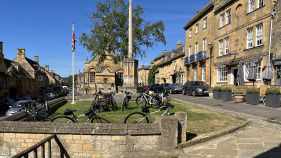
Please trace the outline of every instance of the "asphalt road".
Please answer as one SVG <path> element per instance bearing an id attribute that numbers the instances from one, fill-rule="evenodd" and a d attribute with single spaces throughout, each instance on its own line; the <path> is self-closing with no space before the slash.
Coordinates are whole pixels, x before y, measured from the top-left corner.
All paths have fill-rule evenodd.
<path id="1" fill-rule="evenodd" d="M 189 102 L 196 105 L 197 104 L 205 105 L 211 107 L 230 111 L 241 114 L 250 116 L 257 117 L 268 120 L 275 120 L 281 122 L 281 107 L 277 108 L 269 107 L 264 106 L 261 102 L 259 105 L 252 105 L 244 103 L 236 103 L 233 101 L 226 101 L 210 99 L 208 96 L 196 96 L 196 97 L 179 94 L 171 94 L 172 99 L 176 99 L 184 101 Z"/>

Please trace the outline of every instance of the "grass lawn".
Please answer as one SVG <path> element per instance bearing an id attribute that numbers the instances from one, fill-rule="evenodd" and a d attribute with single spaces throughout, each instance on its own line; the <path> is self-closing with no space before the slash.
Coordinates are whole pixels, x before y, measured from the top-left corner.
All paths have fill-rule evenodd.
<path id="1" fill-rule="evenodd" d="M 228 115 L 221 113 L 215 112 L 200 108 L 196 106 L 176 101 L 172 100 L 170 103 L 175 107 L 169 111 L 172 113 L 179 111 L 183 111 L 187 113 L 187 133 L 197 134 L 196 135 L 209 133 L 211 132 L 218 131 L 225 128 L 237 125 L 244 122 L 245 119 Z M 114 112 L 103 112 L 98 115 L 108 120 L 112 123 L 123 123 L 127 115 L 131 113 L 136 111 L 141 112 L 141 109 L 137 107 L 135 102 L 130 102 L 130 109 L 126 109 L 123 111 L 121 111 L 121 103 L 118 103 L 118 110 Z M 54 112 L 54 115 L 61 115 L 66 108 L 78 110 L 75 113 L 77 116 L 83 114 L 86 110 L 90 108 L 92 101 L 77 101 L 76 104 L 72 104 L 69 102 Z M 87 115 L 82 117 L 79 117 L 78 121 L 81 123 L 87 119 Z M 152 114 L 152 123 L 156 115 L 160 115 L 164 112 L 160 112 L 158 113 Z M 150 111 L 156 111 L 154 110 L 150 109 Z"/>

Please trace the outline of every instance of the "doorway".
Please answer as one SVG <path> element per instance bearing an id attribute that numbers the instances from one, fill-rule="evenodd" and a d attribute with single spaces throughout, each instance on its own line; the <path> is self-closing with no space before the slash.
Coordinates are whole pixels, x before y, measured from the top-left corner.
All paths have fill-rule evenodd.
<path id="1" fill-rule="evenodd" d="M 236 67 L 232 67 L 231 70 L 231 80 L 230 85 L 236 85 L 237 81 L 238 68 Z"/>

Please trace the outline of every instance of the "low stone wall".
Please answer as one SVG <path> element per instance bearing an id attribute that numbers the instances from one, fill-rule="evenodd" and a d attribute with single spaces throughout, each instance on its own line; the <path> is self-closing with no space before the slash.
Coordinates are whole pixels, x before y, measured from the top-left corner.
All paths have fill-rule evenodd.
<path id="1" fill-rule="evenodd" d="M 178 112 L 173 116 L 156 117 L 157 123 L 151 124 L 85 124 L 81 123 L 75 124 L 43 122 L 30 122 L 8 121 L 4 121 L 0 122 L 0 157 L 3 158 L 10 157 L 20 152 L 25 150 L 45 138 L 55 133 L 70 156 L 71 157 L 140 157 L 145 156 L 150 157 L 154 155 L 159 155 L 159 151 L 164 150 L 171 150 L 177 148 L 179 143 L 186 140 L 186 124 L 187 120 L 186 113 L 182 112 Z M 54 140 L 52 142 L 52 153 L 54 158 L 59 157 L 59 149 Z M 41 150 L 37 152 L 40 154 Z"/>

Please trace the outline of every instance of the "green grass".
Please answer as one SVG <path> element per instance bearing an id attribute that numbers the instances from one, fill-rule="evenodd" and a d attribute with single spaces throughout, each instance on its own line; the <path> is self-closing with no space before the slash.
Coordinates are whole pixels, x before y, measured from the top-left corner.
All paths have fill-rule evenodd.
<path id="1" fill-rule="evenodd" d="M 172 100 L 170 103 L 175 107 L 169 111 L 170 113 L 174 113 L 178 111 L 183 111 L 187 113 L 187 132 L 197 134 L 203 134 L 216 131 L 233 126 L 237 125 L 245 121 L 245 119 L 228 115 L 221 113 L 215 112 L 200 108 L 196 106 Z M 121 103 L 118 103 L 118 110 L 114 112 L 112 111 L 99 113 L 99 116 L 104 118 L 108 120 L 112 123 L 123 123 L 125 119 L 130 113 L 135 112 L 141 112 L 141 108 L 137 108 L 136 102 L 129 102 L 130 108 L 123 111 L 121 111 Z M 75 103 L 77 104 L 72 104 L 69 102 L 54 112 L 54 116 L 58 115 L 62 115 L 63 112 L 66 108 L 78 110 L 75 113 L 76 116 L 83 114 L 86 110 L 90 108 L 92 101 L 81 101 Z M 151 115 L 152 119 L 152 122 L 155 122 L 155 115 L 160 115 L 164 112 L 160 112 Z M 80 123 L 84 122 L 87 118 L 87 116 L 83 116 L 78 119 Z M 150 109 L 151 112 L 157 109 Z"/>

